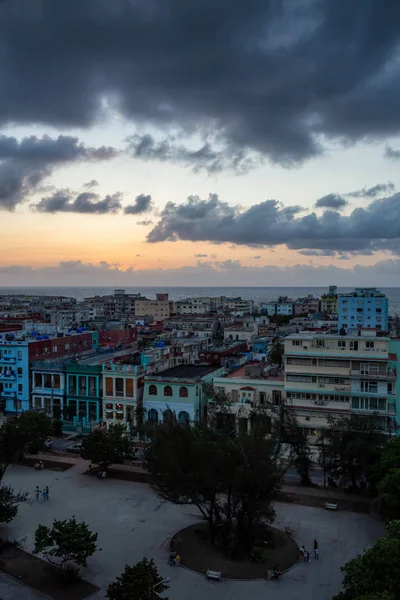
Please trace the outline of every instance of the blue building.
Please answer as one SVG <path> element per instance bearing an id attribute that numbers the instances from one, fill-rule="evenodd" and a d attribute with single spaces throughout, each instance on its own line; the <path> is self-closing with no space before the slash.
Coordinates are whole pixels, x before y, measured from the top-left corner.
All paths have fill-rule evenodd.
<path id="1" fill-rule="evenodd" d="M 266 355 L 268 352 L 268 345 L 270 341 L 270 337 L 257 337 L 259 338 L 255 338 L 252 342 L 252 350 L 253 354 L 257 354 Z"/>
<path id="2" fill-rule="evenodd" d="M 29 410 L 30 390 L 29 357 L 28 341 L 8 341 L 4 335 L 0 337 L 0 401 L 2 411 L 8 414 Z"/>
<path id="3" fill-rule="evenodd" d="M 344 329 L 348 331 L 363 328 L 367 328 L 376 329 L 384 331 L 388 331 L 388 300 L 384 294 L 375 288 L 356 288 L 355 291 L 349 294 L 340 296 L 338 300 L 338 331 Z"/>

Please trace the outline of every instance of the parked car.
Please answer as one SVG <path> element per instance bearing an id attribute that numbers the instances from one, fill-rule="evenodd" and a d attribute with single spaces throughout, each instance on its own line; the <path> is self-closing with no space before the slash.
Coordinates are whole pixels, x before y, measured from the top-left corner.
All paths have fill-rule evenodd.
<path id="1" fill-rule="evenodd" d="M 68 452 L 80 454 L 82 445 L 81 443 L 76 443 L 69 447 L 68 448 L 67 450 Z"/>

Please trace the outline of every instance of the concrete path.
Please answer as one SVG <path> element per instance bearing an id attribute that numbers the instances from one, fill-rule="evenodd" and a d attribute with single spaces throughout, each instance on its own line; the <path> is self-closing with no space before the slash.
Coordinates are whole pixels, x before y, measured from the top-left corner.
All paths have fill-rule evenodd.
<path id="1" fill-rule="evenodd" d="M 241 600 L 249 595 L 254 600 L 269 598 L 277 600 L 329 600 L 340 590 L 342 577 L 339 567 L 383 534 L 383 528 L 380 522 L 368 516 L 341 511 L 334 512 L 292 504 L 276 503 L 275 508 L 277 513 L 276 526 L 283 529 L 287 525 L 296 531 L 295 538 L 298 544 L 311 550 L 314 537 L 319 541 L 320 560 L 307 564 L 298 564 L 278 582 L 258 581 L 237 581 L 207 582 L 203 576 L 181 568 L 167 566 L 167 544 L 174 532 L 200 519 L 195 508 L 171 505 L 160 501 L 148 485 L 114 480 L 101 480 L 80 474 L 82 468 L 78 465 L 65 472 L 36 471 L 23 467 L 10 467 L 4 481 L 15 488 L 32 492 L 36 485 L 50 487 L 50 499 L 48 503 L 34 501 L 32 505 L 22 505 L 16 519 L 9 526 L 11 540 L 26 537 L 25 551 L 32 551 L 35 530 L 39 524 L 51 524 L 54 518 L 65 519 L 74 515 L 79 520 L 84 520 L 99 534 L 98 545 L 103 549 L 88 561 L 88 568 L 82 571 L 83 577 L 103 588 L 96 598 L 103 598 L 106 587 L 123 569 L 126 564 L 134 564 L 145 556 L 154 559 L 162 576 L 172 578 L 168 595 L 171 600 Z M 25 600 L 36 600 L 38 596 L 28 596 Z M 0 598 L 9 599 L 0 589 Z M 26 597 L 9 594 L 9 598 Z"/>

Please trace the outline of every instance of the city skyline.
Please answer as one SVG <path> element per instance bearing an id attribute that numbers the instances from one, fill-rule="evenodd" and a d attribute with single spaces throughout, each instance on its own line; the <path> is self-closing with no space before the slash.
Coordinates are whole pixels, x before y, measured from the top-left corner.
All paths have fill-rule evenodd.
<path id="1" fill-rule="evenodd" d="M 400 86 L 394 70 L 400 34 L 393 25 L 400 15 L 400 7 L 394 2 L 384 6 L 376 0 L 349 3 L 307 0 L 294 7 L 255 0 L 248 2 L 193 3 L 189 12 L 183 0 L 172 0 L 168 11 L 160 0 L 144 4 L 124 0 L 72 2 L 65 6 L 46 1 L 0 2 L 0 30 L 4 52 L 0 69 L 4 83 L 0 96 L 0 212 L 3 226 L 0 244 L 0 286 L 33 285 L 168 286 L 329 286 L 395 285 L 400 273 L 400 119 L 397 109 Z"/>

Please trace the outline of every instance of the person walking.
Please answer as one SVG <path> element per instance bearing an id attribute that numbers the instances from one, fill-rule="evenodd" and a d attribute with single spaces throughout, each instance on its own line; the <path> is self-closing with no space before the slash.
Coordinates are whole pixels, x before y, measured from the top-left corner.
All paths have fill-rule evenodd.
<path id="1" fill-rule="evenodd" d="M 49 488 L 47 485 L 45 489 L 46 495 L 46 500 L 49 500 Z"/>
<path id="2" fill-rule="evenodd" d="M 317 540 L 314 540 L 314 559 L 317 560 L 319 559 L 319 551 L 318 544 Z"/>
<path id="3" fill-rule="evenodd" d="M 46 489 L 43 489 L 42 494 L 44 502 L 45 504 L 46 502 L 46 498 L 47 494 L 46 493 Z"/>
<path id="4" fill-rule="evenodd" d="M 36 486 L 35 491 L 36 499 L 38 502 L 40 495 L 40 491 L 39 486 Z"/>

